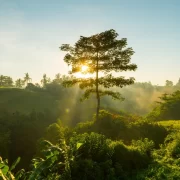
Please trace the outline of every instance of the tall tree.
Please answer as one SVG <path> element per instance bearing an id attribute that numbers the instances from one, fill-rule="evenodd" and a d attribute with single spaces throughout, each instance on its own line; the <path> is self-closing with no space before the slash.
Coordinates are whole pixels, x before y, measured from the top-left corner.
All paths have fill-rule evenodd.
<path id="1" fill-rule="evenodd" d="M 31 82 L 32 79 L 30 77 L 28 73 L 25 73 L 24 81 L 26 84 L 26 85 L 30 82 Z"/>
<path id="2" fill-rule="evenodd" d="M 100 97 L 107 95 L 111 96 L 114 99 L 122 99 L 121 95 L 117 92 L 113 92 L 110 88 L 114 86 L 122 87 L 126 85 L 133 84 L 135 79 L 131 77 L 132 78 L 124 79 L 126 78 L 121 76 L 117 77 L 113 76 L 112 72 L 118 72 L 131 70 L 135 71 L 138 65 L 130 63 L 131 57 L 134 53 L 133 48 L 126 48 L 127 44 L 127 39 L 125 38 L 119 40 L 117 39 L 118 35 L 115 30 L 112 29 L 98 34 L 93 35 L 89 37 L 80 36 L 80 38 L 72 48 L 69 44 L 63 44 L 60 48 L 68 53 L 64 56 L 64 60 L 67 64 L 72 66 L 72 71 L 69 73 L 73 74 L 79 72 L 86 74 L 89 73 L 94 75 L 93 77 L 85 78 L 75 78 L 72 80 L 64 82 L 67 85 L 73 85 L 78 83 L 81 89 L 86 89 L 84 95 L 83 100 L 89 97 L 91 93 L 96 93 L 97 102 L 96 119 L 98 120 L 99 111 L 100 107 Z"/>
<path id="3" fill-rule="evenodd" d="M 47 84 L 48 83 L 50 82 L 50 77 L 49 79 L 45 73 L 43 76 L 43 80 L 42 78 L 41 83 L 43 86 L 44 88 Z"/>
<path id="4" fill-rule="evenodd" d="M 15 86 L 18 88 L 22 88 L 24 85 L 24 80 L 20 79 L 17 79 L 15 82 Z"/>

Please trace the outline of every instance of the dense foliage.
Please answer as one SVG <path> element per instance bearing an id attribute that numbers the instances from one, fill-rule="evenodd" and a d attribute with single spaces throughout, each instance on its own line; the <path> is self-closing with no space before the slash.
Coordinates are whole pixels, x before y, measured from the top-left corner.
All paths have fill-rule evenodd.
<path id="1" fill-rule="evenodd" d="M 38 142 L 38 147 L 29 167 L 26 171 L 22 169 L 19 171 L 14 171 L 17 161 L 10 167 L 6 161 L 1 161 L 0 169 L 5 179 L 11 179 L 15 176 L 18 180 L 25 179 L 49 179 L 65 179 L 73 180 L 80 179 L 85 180 L 97 179 L 101 180 L 108 179 L 172 179 L 178 179 L 179 175 L 180 139 L 179 128 L 172 128 L 161 125 L 150 123 L 145 123 L 147 126 L 140 125 L 134 122 L 135 121 L 134 117 L 129 117 L 127 122 L 124 122 L 125 120 L 122 115 L 113 114 L 105 111 L 100 112 L 101 121 L 101 125 L 95 123 L 100 123 L 95 121 L 80 124 L 73 129 L 63 127 L 61 122 L 54 123 L 49 126 L 44 133 L 43 137 Z M 116 132 L 116 127 L 122 125 L 122 129 L 119 129 L 119 133 L 124 130 L 126 126 L 133 124 L 134 127 L 131 130 L 138 128 L 142 131 L 136 136 L 139 131 L 132 132 L 132 137 L 138 137 L 127 141 L 126 136 L 113 139 L 114 133 L 113 131 L 108 131 L 107 124 L 108 120 L 113 125 L 109 126 L 109 130 L 114 129 Z M 152 134 L 156 134 L 156 138 L 152 139 Z M 157 127 L 153 130 L 151 126 Z M 82 132 L 86 128 L 87 132 Z M 114 122 L 117 126 L 113 126 Z M 147 135 L 143 133 L 147 131 Z M 123 134 L 128 136 L 128 133 Z M 161 141 L 157 141 L 158 138 Z"/>
<path id="2" fill-rule="evenodd" d="M 55 79 L 50 82 L 44 83 L 41 85 L 30 83 L 30 77 L 27 76 L 27 80 L 25 88 L 8 88 L 4 86 L 0 90 L 0 157 L 0 176 L 4 180 L 15 179 L 83 179 L 170 179 L 178 179 L 180 175 L 179 172 L 180 143 L 179 126 L 180 91 L 178 91 L 179 85 L 171 86 L 154 86 L 150 83 L 136 83 L 132 86 L 121 89 L 116 89 L 127 99 L 122 104 L 112 101 L 108 97 L 102 99 L 102 107 L 107 110 L 100 111 L 99 121 L 96 121 L 91 115 L 95 113 L 94 98 L 80 104 L 79 100 L 83 92 L 76 87 L 65 89 L 62 84 L 63 80 L 71 77 L 56 75 Z M 154 104 L 150 107 L 154 100 L 159 102 Z M 143 118 L 147 112 L 151 112 Z"/>
<path id="3" fill-rule="evenodd" d="M 178 90 L 171 94 L 163 94 L 160 98 L 161 101 L 157 103 L 159 103 L 159 104 L 147 117 L 147 119 L 154 120 L 168 120 L 172 119 L 175 120 L 179 120 L 180 118 L 180 110 L 179 112 L 180 106 L 180 91 Z"/>

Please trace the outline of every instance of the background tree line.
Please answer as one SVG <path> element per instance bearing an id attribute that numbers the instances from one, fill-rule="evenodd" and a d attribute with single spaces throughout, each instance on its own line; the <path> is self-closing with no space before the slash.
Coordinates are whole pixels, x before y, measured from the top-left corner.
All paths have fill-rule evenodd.
<path id="1" fill-rule="evenodd" d="M 32 79 L 27 72 L 26 81 L 23 88 L 13 89 L 12 90 L 3 88 L 0 89 L 0 103 L 4 103 L 0 108 L 12 112 L 19 111 L 25 113 L 31 112 L 34 109 L 43 111 L 50 108 L 52 111 L 57 112 L 62 115 L 59 117 L 68 124 L 66 125 L 74 125 L 79 122 L 90 119 L 95 111 L 96 107 L 94 103 L 95 97 L 92 96 L 89 100 L 80 103 L 80 99 L 85 91 L 83 89 L 79 89 L 77 85 L 68 89 L 63 86 L 63 82 L 72 79 L 72 76 L 68 76 L 57 74 L 54 79 L 50 79 L 47 75 L 44 74 L 40 84 L 35 84 L 28 82 Z M 159 97 L 164 94 L 170 94 L 177 90 L 180 90 L 179 80 L 176 85 L 172 86 L 166 86 L 153 85 L 149 82 L 145 82 L 143 83 L 137 82 L 134 84 L 123 88 L 115 87 L 109 89 L 120 93 L 125 100 L 120 102 L 121 101 L 113 101 L 110 97 L 106 96 L 102 98 L 101 103 L 102 110 L 103 109 L 111 110 L 115 112 L 123 111 L 135 114 L 142 116 L 148 113 L 157 105 L 156 101 L 159 101 Z M 37 100 L 40 99 L 45 102 L 42 104 Z M 47 104 L 53 104 L 53 109 Z M 19 97 L 18 102 L 18 106 L 17 103 L 17 97 Z M 27 103 L 24 102 L 27 101 Z"/>

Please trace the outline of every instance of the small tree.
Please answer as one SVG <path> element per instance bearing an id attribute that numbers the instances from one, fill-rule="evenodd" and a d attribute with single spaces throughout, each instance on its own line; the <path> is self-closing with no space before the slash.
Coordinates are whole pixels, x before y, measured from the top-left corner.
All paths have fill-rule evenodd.
<path id="1" fill-rule="evenodd" d="M 0 78 L 0 87 L 13 87 L 13 79 L 11 77 L 7 76 L 5 76 L 1 75 Z"/>
<path id="2" fill-rule="evenodd" d="M 18 88 L 22 88 L 24 85 L 24 80 L 20 79 L 17 79 L 15 82 L 15 86 Z"/>
<path id="3" fill-rule="evenodd" d="M 130 64 L 131 57 L 134 53 L 133 48 L 126 48 L 127 44 L 127 38 L 120 39 L 122 40 L 117 40 L 118 35 L 115 30 L 112 29 L 107 31 L 87 37 L 81 36 L 79 40 L 75 44 L 73 48 L 68 44 L 63 44 L 60 49 L 69 53 L 65 54 L 64 60 L 67 64 L 72 66 L 72 71 L 69 73 L 73 74 L 79 72 L 86 74 L 89 73 L 94 75 L 94 77 L 84 78 L 73 78 L 72 80 L 64 82 L 67 85 L 73 85 L 79 83 L 80 88 L 86 88 L 83 99 L 87 99 L 91 93 L 96 93 L 97 102 L 96 119 L 98 120 L 99 111 L 100 107 L 100 97 L 107 95 L 111 96 L 114 99 L 122 99 L 121 95 L 117 92 L 113 92 L 110 88 L 114 86 L 122 87 L 134 83 L 134 78 L 125 79 L 123 76 L 117 77 L 113 76 L 112 72 L 116 72 L 132 70 L 136 70 L 137 66 L 136 64 Z"/>
<path id="4" fill-rule="evenodd" d="M 43 74 L 43 80 L 42 78 L 41 83 L 43 86 L 44 87 L 50 82 L 50 78 L 48 78 L 46 74 Z"/>
<path id="5" fill-rule="evenodd" d="M 32 79 L 30 77 L 28 73 L 25 73 L 24 81 L 26 84 L 26 85 L 31 82 Z"/>
<path id="6" fill-rule="evenodd" d="M 60 73 L 59 73 L 55 75 L 55 80 L 54 78 L 53 83 L 61 84 L 62 82 L 62 77 Z"/>
<path id="7" fill-rule="evenodd" d="M 169 80 L 166 80 L 165 86 L 170 87 L 174 86 L 173 85 L 173 82 Z"/>

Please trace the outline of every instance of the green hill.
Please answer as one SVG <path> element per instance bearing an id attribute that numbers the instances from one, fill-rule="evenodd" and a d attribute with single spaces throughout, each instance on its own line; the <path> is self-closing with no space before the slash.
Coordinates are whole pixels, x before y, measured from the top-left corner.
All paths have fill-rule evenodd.
<path id="1" fill-rule="evenodd" d="M 49 110 L 54 112 L 57 111 L 57 102 L 54 96 L 46 92 L 33 92 L 28 90 L 13 88 L 0 88 L 0 110 L 5 110 L 11 112 L 19 111 L 20 112 L 24 113 L 28 113 L 32 111 L 33 110 L 40 112 L 44 111 L 45 110 Z"/>
<path id="2" fill-rule="evenodd" d="M 95 112 L 94 107 L 94 102 L 89 100 L 83 103 L 80 103 L 79 98 L 80 100 L 80 96 L 78 93 L 76 97 L 75 91 L 72 89 L 68 91 L 67 89 L 65 93 L 61 88 L 57 89 L 54 87 L 45 90 L 41 89 L 33 91 L 25 89 L 11 88 L 0 88 L 0 112 L 5 111 L 9 111 L 7 112 L 13 113 L 17 111 L 23 114 L 28 114 L 32 112 L 34 110 L 37 112 L 45 112 L 49 111 L 51 114 L 56 115 L 53 117 L 59 118 L 67 125 L 74 125 L 84 120 L 87 120 L 93 116 L 91 115 Z"/>

